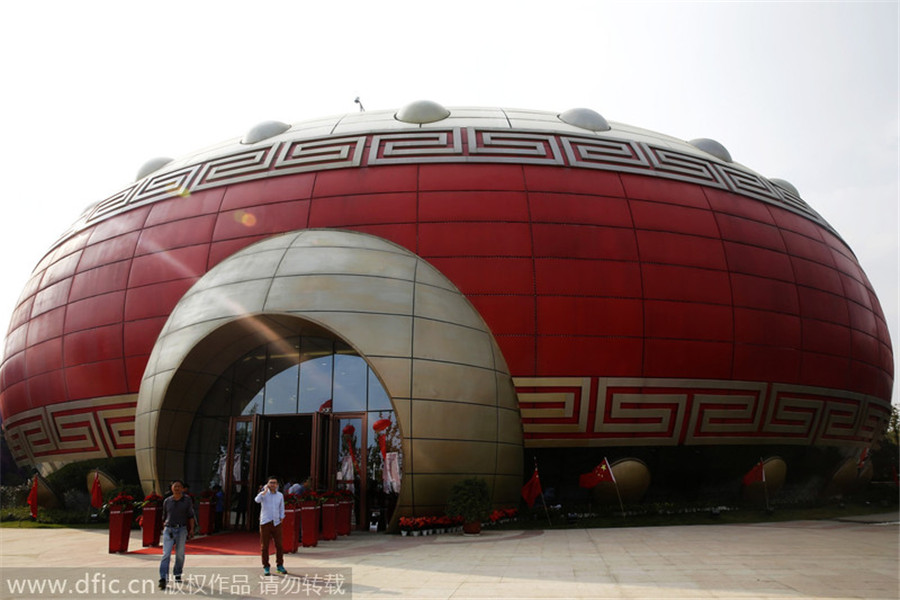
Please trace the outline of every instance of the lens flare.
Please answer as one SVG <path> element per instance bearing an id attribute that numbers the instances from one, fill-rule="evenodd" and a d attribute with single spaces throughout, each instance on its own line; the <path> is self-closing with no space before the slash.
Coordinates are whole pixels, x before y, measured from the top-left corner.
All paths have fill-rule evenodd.
<path id="1" fill-rule="evenodd" d="M 166 190 L 169 194 L 178 196 L 182 197 L 186 197 L 190 196 L 190 191 L 184 186 L 180 185 L 176 182 L 173 182 L 167 186 Z"/>
<path id="2" fill-rule="evenodd" d="M 254 214 L 243 210 L 241 210 L 234 213 L 234 217 L 235 221 L 247 227 L 252 227 L 256 224 L 257 220 Z"/>

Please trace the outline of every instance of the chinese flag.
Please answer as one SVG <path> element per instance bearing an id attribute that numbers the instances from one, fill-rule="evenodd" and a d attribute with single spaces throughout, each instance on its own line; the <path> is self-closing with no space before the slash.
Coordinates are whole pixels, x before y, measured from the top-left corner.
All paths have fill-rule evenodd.
<path id="1" fill-rule="evenodd" d="M 36 519 L 38 514 L 38 492 L 37 488 L 38 484 L 38 479 L 36 474 L 33 479 L 33 482 L 31 490 L 28 496 L 27 501 L 31 509 L 31 515 L 33 519 Z"/>
<path id="2" fill-rule="evenodd" d="M 103 500 L 99 477 L 99 472 L 95 470 L 95 477 L 92 485 L 91 492 L 91 507 L 98 509 L 102 508 L 103 504 Z"/>
<path id="3" fill-rule="evenodd" d="M 604 460 L 599 464 L 589 473 L 583 474 L 579 477 L 579 486 L 590 489 L 600 483 L 606 481 L 615 483 L 615 478 L 607 459 L 604 456 Z"/>
<path id="4" fill-rule="evenodd" d="M 765 482 L 765 473 L 762 459 L 758 464 L 753 467 L 743 478 L 743 485 L 749 485 L 756 482 Z"/>
<path id="5" fill-rule="evenodd" d="M 865 466 L 865 464 L 868 458 L 869 448 L 863 448 L 860 454 L 857 465 L 857 469 L 858 473 L 862 472 Z"/>
<path id="6" fill-rule="evenodd" d="M 532 507 L 537 497 L 542 494 L 542 490 L 537 467 L 535 467 L 534 473 L 527 483 L 522 487 L 522 495 L 529 507 Z"/>

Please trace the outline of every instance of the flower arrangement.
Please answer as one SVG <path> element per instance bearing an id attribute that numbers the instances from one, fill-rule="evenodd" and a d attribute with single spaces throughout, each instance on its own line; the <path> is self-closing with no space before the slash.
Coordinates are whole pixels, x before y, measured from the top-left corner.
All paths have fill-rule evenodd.
<path id="1" fill-rule="evenodd" d="M 107 504 L 110 509 L 126 510 L 134 508 L 134 499 L 132 496 L 122 493 L 120 493 L 110 500 Z"/>
<path id="2" fill-rule="evenodd" d="M 147 495 L 141 503 L 138 505 L 143 508 L 148 508 L 157 507 L 161 506 L 163 501 L 163 497 L 153 492 Z"/>
<path id="3" fill-rule="evenodd" d="M 313 490 L 307 490 L 297 496 L 297 501 L 301 503 L 314 502 L 319 505 L 322 501 L 322 496 Z"/>
<path id="4" fill-rule="evenodd" d="M 345 489 L 340 489 L 335 492 L 336 498 L 337 496 L 338 501 L 348 501 L 352 502 L 354 498 L 354 495 L 352 491 Z"/>
<path id="5" fill-rule="evenodd" d="M 514 508 L 506 508 L 493 510 L 489 516 L 489 520 L 490 524 L 504 523 L 513 520 L 517 517 L 518 509 Z"/>
<path id="6" fill-rule="evenodd" d="M 201 493 L 200 502 L 212 502 L 216 493 L 211 489 L 207 488 Z"/>
<path id="7" fill-rule="evenodd" d="M 410 517 L 401 517 L 398 522 L 399 527 L 401 531 L 404 535 L 413 530 L 415 523 L 415 519 Z"/>
<path id="8" fill-rule="evenodd" d="M 338 491 L 332 490 L 328 490 L 320 493 L 321 502 L 326 503 L 336 503 L 342 498 L 342 494 Z"/>
<path id="9" fill-rule="evenodd" d="M 288 493 L 284 497 L 284 504 L 286 508 L 296 508 L 300 506 L 301 500 L 301 495 Z"/>
<path id="10" fill-rule="evenodd" d="M 399 527 L 402 535 L 407 535 L 411 533 L 414 536 L 448 532 L 454 530 L 463 524 L 463 519 L 459 517 L 444 516 L 401 517 L 398 522 Z"/>

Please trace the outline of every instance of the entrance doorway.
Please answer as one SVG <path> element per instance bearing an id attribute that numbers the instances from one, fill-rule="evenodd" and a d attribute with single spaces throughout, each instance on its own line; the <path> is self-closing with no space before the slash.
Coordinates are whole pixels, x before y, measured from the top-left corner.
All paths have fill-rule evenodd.
<path id="1" fill-rule="evenodd" d="M 258 524 L 259 507 L 252 501 L 270 475 L 277 477 L 286 490 L 291 483 L 304 481 L 309 477 L 313 489 L 323 489 L 322 482 L 334 481 L 333 470 L 328 468 L 333 462 L 331 415 L 319 413 L 313 415 L 267 416 L 259 415 L 231 417 L 226 464 L 233 465 L 233 469 L 223 475 L 225 503 L 232 510 L 225 527 L 235 529 L 255 529 Z"/>
<path id="2" fill-rule="evenodd" d="M 400 490 L 402 456 L 399 430 L 391 401 L 371 366 L 342 341 L 315 336 L 299 336 L 274 340 L 252 348 L 232 363 L 212 384 L 194 417 L 184 464 L 186 479 L 200 491 L 221 484 L 226 499 L 226 529 L 252 529 L 257 526 L 259 507 L 253 500 L 268 475 L 276 476 L 285 484 L 310 478 L 315 491 L 351 490 L 355 499 L 354 523 L 358 529 L 383 528 L 389 521 Z"/>

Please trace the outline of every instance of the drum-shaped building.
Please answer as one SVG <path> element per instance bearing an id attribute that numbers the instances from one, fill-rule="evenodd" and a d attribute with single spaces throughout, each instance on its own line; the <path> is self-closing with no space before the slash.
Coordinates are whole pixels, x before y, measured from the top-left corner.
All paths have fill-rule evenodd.
<path id="1" fill-rule="evenodd" d="M 318 487 L 345 487 L 357 494 L 357 522 L 441 512 L 451 484 L 468 475 L 487 479 L 496 506 L 518 504 L 521 488 L 537 461 L 543 484 L 565 498 L 579 498 L 578 477 L 606 459 L 638 482 L 636 494 L 729 489 L 760 460 L 774 458 L 789 480 L 823 482 L 881 433 L 890 412 L 893 353 L 879 301 L 850 248 L 788 182 L 761 175 L 734 161 L 722 144 L 706 138 L 687 141 L 607 120 L 591 108 L 555 112 L 493 108 L 449 108 L 421 100 L 397 110 L 362 112 L 298 123 L 262 122 L 242 137 L 178 159 L 158 158 L 142 166 L 134 183 L 89 207 L 37 265 L 11 318 L 0 375 L 0 417 L 15 460 L 49 471 L 62 464 L 92 458 L 134 455 L 145 490 L 164 489 L 169 478 L 186 478 L 195 490 L 220 482 L 233 502 L 271 472 L 291 481 L 311 476 Z"/>

